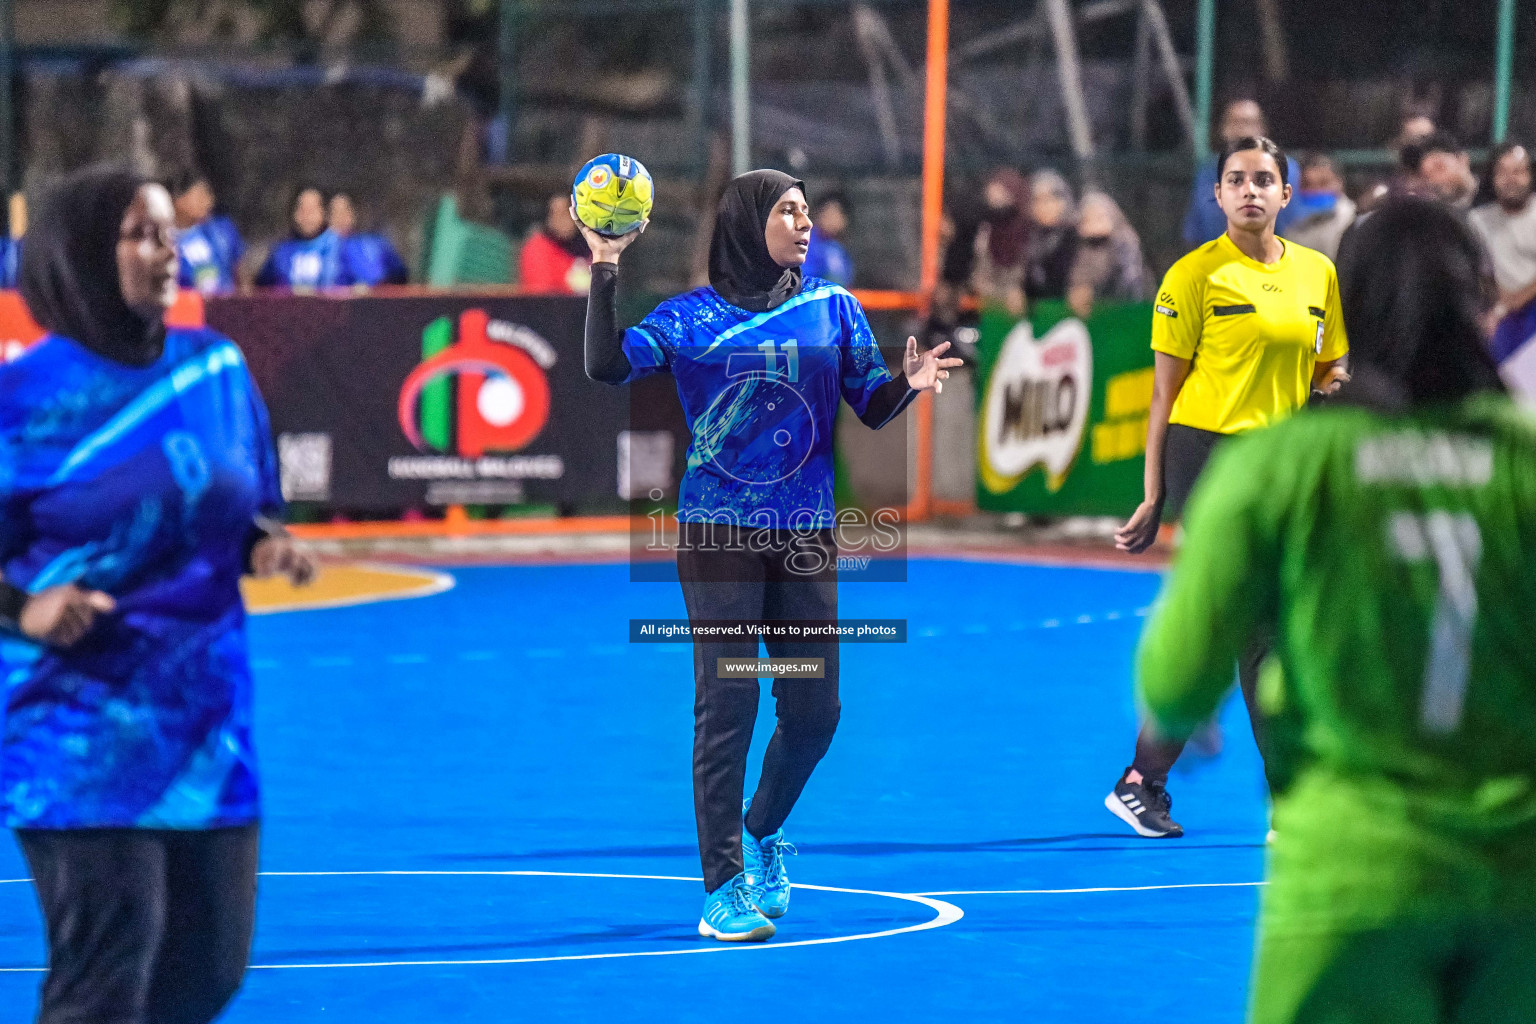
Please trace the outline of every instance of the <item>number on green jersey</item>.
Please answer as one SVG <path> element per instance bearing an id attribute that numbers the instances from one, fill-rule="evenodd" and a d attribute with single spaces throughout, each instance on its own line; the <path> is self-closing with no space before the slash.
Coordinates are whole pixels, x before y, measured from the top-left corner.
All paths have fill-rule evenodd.
<path id="1" fill-rule="evenodd" d="M 1470 669 L 1473 633 L 1478 607 L 1476 576 L 1482 553 L 1482 537 L 1476 520 L 1469 514 L 1438 511 L 1421 515 L 1399 511 L 1390 518 L 1388 531 L 1391 547 L 1398 556 L 1409 562 L 1435 561 L 1440 580 L 1431 625 L 1421 702 L 1420 723 L 1426 732 L 1443 735 L 1454 732 L 1460 724 Z"/>

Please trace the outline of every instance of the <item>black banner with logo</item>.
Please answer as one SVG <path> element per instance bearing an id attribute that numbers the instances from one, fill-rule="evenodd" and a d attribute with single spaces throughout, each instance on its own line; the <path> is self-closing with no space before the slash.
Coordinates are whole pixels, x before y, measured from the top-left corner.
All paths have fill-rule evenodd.
<path id="1" fill-rule="evenodd" d="M 557 503 L 621 507 L 630 478 L 671 487 L 686 436 L 669 377 L 646 379 L 636 391 L 594 383 L 585 377 L 582 355 L 584 297 L 487 297 L 444 295 L 392 297 L 247 296 L 209 300 L 207 325 L 238 342 L 269 405 L 287 499 L 377 515 L 454 504 Z M 645 425 L 631 422 L 630 403 L 647 411 Z M 634 452 L 665 465 L 634 467 Z"/>

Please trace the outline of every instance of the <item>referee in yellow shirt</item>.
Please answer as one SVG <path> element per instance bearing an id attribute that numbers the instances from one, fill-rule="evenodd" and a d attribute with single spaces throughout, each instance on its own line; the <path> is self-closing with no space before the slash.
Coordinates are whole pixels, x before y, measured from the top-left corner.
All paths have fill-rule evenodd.
<path id="1" fill-rule="evenodd" d="M 1116 537 L 1119 549 L 1138 554 L 1153 544 L 1162 520 L 1176 521 L 1209 455 L 1225 437 L 1279 421 L 1303 406 L 1313 389 L 1333 393 L 1347 377 L 1341 363 L 1348 349 L 1335 268 L 1325 255 L 1276 237 L 1276 217 L 1292 196 L 1285 155 L 1269 138 L 1249 137 L 1230 143 L 1220 156 L 1216 197 L 1229 222 L 1223 235 L 1182 257 L 1166 274 L 1155 303 L 1152 329 L 1155 375 L 1146 446 L 1145 499 Z M 1106 807 L 1145 837 L 1180 837 L 1184 831 L 1173 819 L 1165 782 L 1185 743 L 1165 740 L 1143 726 L 1132 762 L 1105 801 Z M 1253 699 L 1258 667 L 1268 647 L 1259 637 L 1237 668 L 1257 740 L 1260 726 Z"/>

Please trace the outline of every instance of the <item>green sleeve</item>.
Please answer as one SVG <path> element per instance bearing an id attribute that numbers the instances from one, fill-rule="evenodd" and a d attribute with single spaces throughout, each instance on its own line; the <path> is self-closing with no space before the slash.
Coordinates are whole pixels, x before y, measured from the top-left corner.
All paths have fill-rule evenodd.
<path id="1" fill-rule="evenodd" d="M 1144 633 L 1139 654 L 1138 697 L 1150 722 L 1162 736 L 1185 739 L 1212 715 L 1234 682 L 1236 661 L 1260 622 L 1273 619 L 1278 583 L 1278 512 L 1286 506 L 1275 468 L 1284 459 L 1269 437 L 1242 437 L 1223 443 L 1204 471 L 1188 506 L 1183 540 L 1170 577 Z"/>

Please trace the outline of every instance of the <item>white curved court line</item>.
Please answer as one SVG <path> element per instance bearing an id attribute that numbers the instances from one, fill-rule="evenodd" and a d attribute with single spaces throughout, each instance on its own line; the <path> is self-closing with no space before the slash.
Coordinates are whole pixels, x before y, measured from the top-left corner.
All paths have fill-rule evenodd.
<path id="1" fill-rule="evenodd" d="M 872 932 L 779 943 L 724 943 L 677 950 L 638 951 L 514 958 L 361 962 L 306 964 L 253 964 L 247 969 L 323 969 L 381 967 L 495 965 L 665 956 L 803 947 L 885 937 L 940 928 L 960 920 L 965 912 L 952 904 L 921 895 L 798 883 L 793 883 L 791 888 L 885 897 L 920 904 L 935 911 L 935 917 L 918 924 Z M 416 876 L 504 876 L 595 878 L 702 882 L 700 877 L 521 870 L 491 871 L 412 870 L 396 871 L 260 872 L 261 877 Z M 0 973 L 43 973 L 47 968 L 0 968 Z"/>
<path id="2" fill-rule="evenodd" d="M 308 601 L 303 600 L 248 609 L 247 614 L 253 616 L 288 613 L 298 611 L 321 610 L 428 597 L 454 589 L 457 579 L 449 573 L 417 567 L 365 561 L 350 561 L 345 564 L 372 570 L 419 577 L 423 581 L 420 585 L 403 590 L 378 594 L 363 594 L 346 597 Z"/>
<path id="3" fill-rule="evenodd" d="M 1067 894 L 1113 892 L 1125 892 L 1219 887 L 1250 887 L 1267 885 L 1266 881 L 1246 882 L 1196 883 L 1117 887 L 1101 887 L 1054 889 L 969 890 L 927 892 L 913 895 L 933 897 L 971 895 L 1038 894 Z"/>

